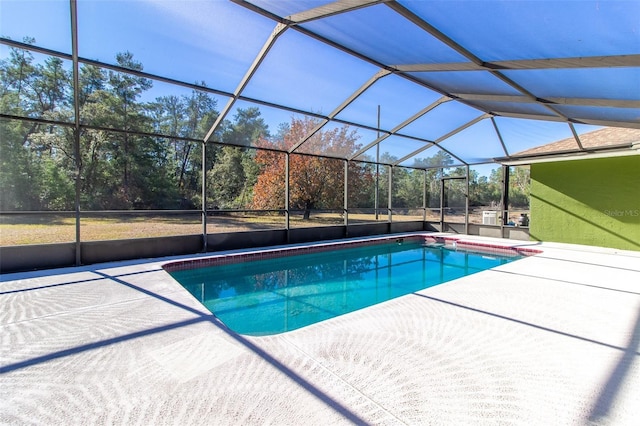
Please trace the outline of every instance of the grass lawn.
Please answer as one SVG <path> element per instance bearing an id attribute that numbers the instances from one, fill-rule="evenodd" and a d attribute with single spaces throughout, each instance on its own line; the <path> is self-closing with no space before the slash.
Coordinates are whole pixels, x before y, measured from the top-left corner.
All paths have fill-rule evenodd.
<path id="1" fill-rule="evenodd" d="M 203 234 L 199 211 L 191 215 L 178 215 L 154 216 L 127 214 L 82 217 L 80 231 L 81 241 L 92 241 Z M 75 242 L 75 216 L 59 214 L 37 215 L 4 215 L 0 217 L 0 246 Z M 238 213 L 236 214 L 212 215 L 208 217 L 207 233 L 235 232 L 270 229 L 285 229 L 284 216 L 254 213 Z M 290 217 L 290 226 L 294 228 L 341 225 L 345 222 L 339 213 L 314 213 L 309 220 L 303 220 L 302 216 L 297 214 Z M 388 215 L 380 215 L 377 222 L 372 214 L 349 214 L 349 224 L 360 223 L 387 222 Z M 393 214 L 393 221 L 422 221 L 422 216 L 414 213 L 406 215 Z M 481 210 L 470 215 L 470 223 L 482 223 Z M 449 222 L 464 222 L 464 214 L 457 214 L 446 217 Z M 437 212 L 430 211 L 427 220 L 438 221 Z"/>
<path id="2" fill-rule="evenodd" d="M 82 241 L 92 241 L 203 234 L 200 214 L 190 215 L 147 216 L 137 215 L 121 215 L 106 217 L 81 217 L 80 235 Z M 32 215 L 12 215 L 3 217 L 0 226 L 0 246 L 75 242 L 75 216 L 53 215 L 40 216 Z M 284 216 L 252 214 L 236 214 L 234 215 L 212 215 L 207 218 L 207 233 L 235 232 L 268 229 L 285 229 Z M 306 227 L 340 225 L 343 221 L 339 214 L 313 214 L 310 220 L 303 220 L 301 216 L 291 216 L 290 227 Z"/>

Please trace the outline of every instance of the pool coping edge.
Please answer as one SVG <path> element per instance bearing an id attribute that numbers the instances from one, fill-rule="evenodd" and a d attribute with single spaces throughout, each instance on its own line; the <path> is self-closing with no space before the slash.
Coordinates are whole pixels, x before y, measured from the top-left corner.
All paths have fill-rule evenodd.
<path id="1" fill-rule="evenodd" d="M 449 249 L 507 256 L 529 256 L 542 253 L 542 250 L 514 245 L 489 243 L 478 241 L 465 240 L 461 237 L 426 234 L 413 234 L 409 235 L 399 235 L 367 238 L 367 239 L 346 240 L 326 242 L 307 245 L 284 246 L 253 251 L 245 251 L 233 253 L 214 254 L 208 257 L 173 261 L 163 264 L 162 268 L 169 273 L 177 271 L 239 263 L 248 261 L 272 259 L 292 255 L 310 254 L 330 251 L 337 247 L 346 248 L 364 247 L 394 242 L 400 243 L 405 242 L 417 242 L 429 245 L 439 245 Z"/>

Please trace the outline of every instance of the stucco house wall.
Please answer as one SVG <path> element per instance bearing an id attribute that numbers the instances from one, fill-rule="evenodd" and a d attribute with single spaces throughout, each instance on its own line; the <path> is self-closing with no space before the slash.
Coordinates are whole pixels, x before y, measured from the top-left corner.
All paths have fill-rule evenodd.
<path id="1" fill-rule="evenodd" d="M 640 155 L 538 163 L 531 164 L 531 212 L 530 235 L 533 240 L 573 243 L 640 251 Z"/>

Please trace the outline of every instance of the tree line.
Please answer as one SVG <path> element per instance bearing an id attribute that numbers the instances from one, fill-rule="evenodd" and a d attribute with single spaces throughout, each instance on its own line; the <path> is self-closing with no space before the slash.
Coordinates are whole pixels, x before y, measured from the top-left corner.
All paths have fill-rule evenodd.
<path id="1" fill-rule="evenodd" d="M 284 209 L 284 176 L 286 156 L 281 150 L 288 150 L 318 124 L 313 118 L 293 118 L 272 133 L 257 108 L 239 109 L 219 126 L 213 139 L 220 144 L 208 144 L 204 159 L 201 140 L 220 114 L 216 99 L 208 92 L 193 89 L 189 94 L 160 96 L 148 101 L 153 79 L 83 63 L 79 70 L 78 111 L 81 125 L 79 151 L 75 149 L 74 134 L 75 106 L 71 71 L 62 59 L 51 56 L 39 61 L 29 50 L 10 48 L 8 56 L 0 61 L 0 111 L 7 116 L 23 119 L 0 119 L 0 211 L 74 210 L 77 183 L 82 210 L 159 209 L 196 209 L 204 202 L 213 209 Z M 304 210 L 306 218 L 314 209 L 341 209 L 344 204 L 344 161 L 337 158 L 341 152 L 354 152 L 362 146 L 357 131 L 345 127 L 319 131 L 307 142 L 328 157 L 294 154 L 289 156 L 290 188 L 290 208 Z M 348 207 L 374 208 L 376 166 L 367 162 L 348 162 L 347 167 Z M 422 206 L 423 171 L 415 169 L 394 167 L 392 183 L 392 206 L 418 208 Z M 482 205 L 499 198 L 500 176 L 480 177 L 472 172 L 472 199 Z M 440 169 L 428 169 L 427 187 L 432 207 L 438 207 Z M 434 157 L 416 160 L 416 167 L 448 166 L 454 162 L 449 155 L 442 151 Z M 378 198 L 381 209 L 387 205 L 389 167 L 380 166 Z M 128 51 L 116 55 L 116 64 L 122 68 L 143 72 L 143 65 Z M 206 172 L 206 200 L 202 200 L 203 161 Z M 383 154 L 382 160 L 394 160 L 387 154 Z"/>

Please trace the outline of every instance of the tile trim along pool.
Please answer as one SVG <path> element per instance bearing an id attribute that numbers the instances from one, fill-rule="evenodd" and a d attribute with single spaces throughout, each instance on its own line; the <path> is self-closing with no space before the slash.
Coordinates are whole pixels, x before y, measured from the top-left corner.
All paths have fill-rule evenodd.
<path id="1" fill-rule="evenodd" d="M 209 256 L 209 257 L 169 262 L 161 266 L 167 272 L 172 272 L 212 266 L 218 266 L 257 260 L 275 259 L 286 256 L 317 253 L 347 248 L 361 247 L 384 244 L 391 242 L 418 242 L 426 244 L 442 245 L 446 248 L 450 249 L 508 256 L 529 256 L 542 253 L 542 250 L 526 247 L 503 244 L 492 244 L 483 242 L 466 240 L 455 236 L 435 236 L 428 234 L 410 234 L 351 240 L 294 246 L 285 246 L 254 251 L 245 251 L 234 253 Z"/>

